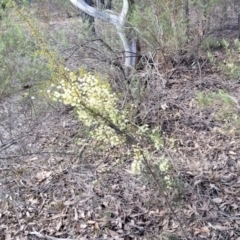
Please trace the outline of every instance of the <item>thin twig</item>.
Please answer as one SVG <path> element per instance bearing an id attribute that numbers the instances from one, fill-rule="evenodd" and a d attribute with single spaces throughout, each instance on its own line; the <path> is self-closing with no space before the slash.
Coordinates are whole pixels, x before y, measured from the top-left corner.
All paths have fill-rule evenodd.
<path id="1" fill-rule="evenodd" d="M 61 152 L 55 152 L 47 151 L 45 152 L 36 152 L 28 153 L 24 153 L 17 155 L 12 155 L 5 157 L 0 157 L 0 160 L 5 160 L 10 159 L 17 158 L 25 156 L 39 155 L 44 154 L 54 154 L 65 155 L 69 155 L 73 156 L 77 155 L 73 153 Z"/>
<path id="2" fill-rule="evenodd" d="M 38 232 L 29 232 L 28 234 L 34 235 L 38 237 L 39 238 L 49 240 L 75 240 L 77 239 L 63 238 L 57 238 L 47 235 L 42 234 Z"/>
<path id="3" fill-rule="evenodd" d="M 203 81 L 202 76 L 202 68 L 201 70 L 202 67 L 199 62 L 198 60 L 197 63 L 199 70 L 199 79 L 201 83 Z"/>

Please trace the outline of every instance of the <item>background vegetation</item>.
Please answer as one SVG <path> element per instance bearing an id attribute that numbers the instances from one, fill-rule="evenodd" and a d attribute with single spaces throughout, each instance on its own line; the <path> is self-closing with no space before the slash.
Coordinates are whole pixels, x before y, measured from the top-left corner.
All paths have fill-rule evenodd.
<path id="1" fill-rule="evenodd" d="M 142 57 L 136 69 L 125 70 L 123 48 L 114 28 L 108 24 L 95 19 L 94 28 L 83 18 L 83 14 L 68 1 L 61 0 L 23 1 L 12 1 L 0 0 L 0 23 L 0 155 L 0 236 L 4 239 L 36 239 L 45 237 L 75 239 L 239 239 L 239 173 L 240 169 L 239 158 L 240 129 L 239 110 L 239 64 L 238 16 L 239 2 L 231 0 L 185 0 L 181 1 L 141 0 L 137 1 L 128 17 L 126 32 L 129 36 L 139 39 Z M 113 2 L 113 10 L 119 12 L 122 4 L 121 0 Z"/>

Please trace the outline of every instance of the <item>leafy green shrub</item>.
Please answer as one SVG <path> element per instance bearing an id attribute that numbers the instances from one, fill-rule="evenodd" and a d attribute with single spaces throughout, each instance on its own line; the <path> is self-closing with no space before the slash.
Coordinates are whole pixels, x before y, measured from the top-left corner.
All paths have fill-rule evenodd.
<path id="1" fill-rule="evenodd" d="M 200 40 L 200 38 L 205 36 L 213 29 L 220 27 L 223 21 L 222 19 L 226 17 L 227 11 L 227 1 L 223 0 L 211 0 L 207 1 L 197 0 L 190 0 L 186 1 L 176 0 L 172 1 L 158 0 L 147 1 L 139 0 L 134 6 L 132 13 L 129 20 L 132 25 L 136 27 L 136 32 L 149 48 L 161 48 L 166 53 L 172 53 L 182 47 L 186 47 L 186 44 L 191 44 L 191 41 L 195 40 L 196 34 Z M 209 40 L 211 45 L 219 45 L 213 43 L 213 41 Z M 146 22 L 148 26 L 146 29 Z"/>
<path id="2" fill-rule="evenodd" d="M 4 89 L 3 95 L 20 90 L 26 86 L 36 86 L 42 83 L 48 79 L 50 73 L 46 63 L 41 57 L 37 57 L 35 53 L 39 48 L 36 43 L 36 41 L 31 35 L 28 30 L 26 26 L 16 14 L 13 10 L 9 10 L 9 11 L 5 13 L 4 17 L 0 23 L 0 63 L 1 67 L 0 76 L 0 89 Z"/>
<path id="3" fill-rule="evenodd" d="M 73 6 L 69 0 L 42 0 L 32 0 L 30 6 L 32 14 L 37 18 L 42 21 L 46 21 L 47 22 L 51 21 L 55 21 L 62 18 L 71 17 L 76 15 L 78 11 Z"/>
<path id="4" fill-rule="evenodd" d="M 132 13 L 130 17 L 130 21 L 133 26 L 135 26 L 140 37 L 145 43 L 148 47 L 153 48 L 158 48 L 160 47 L 165 49 L 164 52 L 172 52 L 174 51 L 185 42 L 187 38 L 186 33 L 186 24 L 180 9 L 182 7 L 177 4 L 175 5 L 168 1 L 156 0 L 150 2 L 152 4 L 146 4 L 146 1 L 139 1 L 134 8 Z M 148 26 L 146 29 L 146 23 L 147 22 Z"/>
<path id="5" fill-rule="evenodd" d="M 206 51 L 212 51 L 222 49 L 225 47 L 224 41 L 223 40 L 219 40 L 213 37 L 209 37 L 205 39 L 204 40 L 202 44 L 203 49 Z"/>
<path id="6" fill-rule="evenodd" d="M 220 70 L 228 76 L 233 79 L 239 79 L 240 75 L 240 71 L 239 67 L 240 59 L 239 55 L 240 49 L 240 43 L 238 39 L 237 38 L 234 42 L 234 47 L 230 46 L 230 44 L 225 40 L 222 41 L 225 51 L 225 59 L 222 63 L 222 61 L 217 61 L 211 52 L 208 52 L 208 57 L 210 61 L 214 64 L 219 67 Z"/>

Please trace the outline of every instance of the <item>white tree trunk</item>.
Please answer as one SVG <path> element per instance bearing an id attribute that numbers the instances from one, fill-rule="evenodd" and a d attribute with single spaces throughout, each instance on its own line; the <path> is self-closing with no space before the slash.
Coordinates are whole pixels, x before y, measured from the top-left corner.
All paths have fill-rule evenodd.
<path id="1" fill-rule="evenodd" d="M 95 17 L 112 24 L 115 25 L 118 34 L 120 38 L 124 48 L 125 54 L 125 66 L 129 67 L 130 66 L 135 68 L 137 63 L 138 55 L 137 43 L 136 39 L 130 39 L 129 42 L 124 32 L 125 28 L 125 23 L 129 8 L 128 0 L 123 0 L 123 4 L 121 13 L 118 15 L 109 10 L 102 11 L 102 10 L 88 5 L 82 0 L 70 0 L 72 3 L 82 11 L 91 16 L 95 18 Z"/>

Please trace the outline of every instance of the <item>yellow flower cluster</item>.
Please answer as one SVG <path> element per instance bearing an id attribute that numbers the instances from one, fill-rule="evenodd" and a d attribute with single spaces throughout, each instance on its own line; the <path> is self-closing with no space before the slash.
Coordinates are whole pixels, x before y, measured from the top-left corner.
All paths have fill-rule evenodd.
<path id="1" fill-rule="evenodd" d="M 132 173 L 137 175 L 141 173 L 142 167 L 144 164 L 144 159 L 145 157 L 147 161 L 152 158 L 151 155 L 148 150 L 144 149 L 142 149 L 140 145 L 134 145 L 133 147 L 132 145 L 133 153 L 133 161 L 131 165 L 131 169 Z M 162 158 L 160 163 L 159 164 L 159 169 L 160 171 L 163 175 L 163 180 L 166 186 L 166 188 L 171 189 L 173 186 L 173 180 L 171 176 L 167 174 L 170 167 L 170 164 L 168 160 L 164 158 Z"/>
<path id="2" fill-rule="evenodd" d="M 162 172 L 167 172 L 169 170 L 170 164 L 169 166 L 169 161 L 163 158 L 162 160 L 161 158 L 161 163 L 159 165 L 159 170 Z"/>
<path id="3" fill-rule="evenodd" d="M 108 82 L 101 79 L 101 77 L 82 70 L 76 73 L 70 71 L 66 68 L 64 76 L 68 76 L 60 81 L 58 85 L 53 86 L 54 89 L 52 97 L 53 100 L 63 102 L 64 104 L 74 106 L 78 117 L 86 126 L 95 126 L 95 129 L 91 133 L 96 140 L 111 146 L 116 146 L 125 142 L 125 136 L 117 133 L 116 130 L 111 126 L 116 126 L 117 130 L 123 131 L 125 130 L 128 122 L 123 111 L 122 114 L 117 108 L 117 98 L 115 93 L 111 92 L 111 88 Z"/>
<path id="4" fill-rule="evenodd" d="M 132 145 L 133 153 L 133 161 L 131 165 L 131 169 L 133 174 L 140 174 L 141 172 L 141 166 L 144 159 L 144 158 L 142 150 L 139 145 L 134 145 L 133 147 Z"/>
<path id="5" fill-rule="evenodd" d="M 161 173 L 166 174 L 170 167 L 170 164 L 168 160 L 164 158 L 162 158 L 160 163 L 159 165 L 159 169 Z M 173 184 L 173 180 L 171 176 L 169 175 L 165 175 L 163 178 L 164 181 L 167 188 L 170 189 L 172 188 Z"/>

